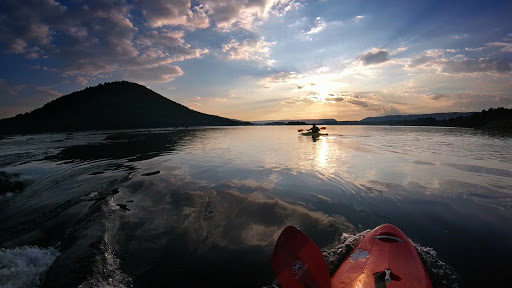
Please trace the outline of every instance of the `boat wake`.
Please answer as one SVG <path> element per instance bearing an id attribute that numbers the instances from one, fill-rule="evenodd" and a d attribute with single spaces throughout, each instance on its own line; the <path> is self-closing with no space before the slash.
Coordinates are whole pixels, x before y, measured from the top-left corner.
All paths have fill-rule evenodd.
<path id="1" fill-rule="evenodd" d="M 0 287 L 39 287 L 43 280 L 44 275 L 59 254 L 57 250 L 52 247 L 45 248 L 41 248 L 34 246 L 24 246 L 11 249 L 0 249 Z"/>

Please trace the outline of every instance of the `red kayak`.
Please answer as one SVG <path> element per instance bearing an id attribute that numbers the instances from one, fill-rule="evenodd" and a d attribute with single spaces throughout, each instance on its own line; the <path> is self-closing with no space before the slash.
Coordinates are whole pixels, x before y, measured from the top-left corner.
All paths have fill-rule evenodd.
<path id="1" fill-rule="evenodd" d="M 356 247 L 331 278 L 331 288 L 338 288 L 374 287 L 379 288 L 432 288 L 431 283 L 422 263 L 409 239 L 396 227 L 390 224 L 386 224 L 376 228 L 367 235 Z"/>

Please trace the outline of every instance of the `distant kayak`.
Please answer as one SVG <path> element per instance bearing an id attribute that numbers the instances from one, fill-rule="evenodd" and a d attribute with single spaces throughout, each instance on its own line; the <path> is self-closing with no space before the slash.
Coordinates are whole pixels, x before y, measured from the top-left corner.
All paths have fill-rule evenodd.
<path id="1" fill-rule="evenodd" d="M 311 136 L 315 137 L 324 136 L 328 135 L 328 133 L 318 133 L 308 132 L 304 132 L 302 133 L 301 134 L 301 135 L 306 136 Z"/>
<path id="2" fill-rule="evenodd" d="M 410 240 L 396 227 L 390 224 L 386 224 L 376 228 L 367 235 L 354 249 L 351 254 L 342 264 L 331 278 L 331 288 L 338 288 L 372 287 L 381 288 L 391 287 L 396 288 L 432 288 L 431 282 L 417 253 Z"/>

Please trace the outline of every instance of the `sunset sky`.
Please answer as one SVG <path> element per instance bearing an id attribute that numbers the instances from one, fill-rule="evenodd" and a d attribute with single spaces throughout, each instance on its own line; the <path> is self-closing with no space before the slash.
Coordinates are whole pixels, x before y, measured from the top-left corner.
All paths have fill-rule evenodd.
<path id="1" fill-rule="evenodd" d="M 202 112 L 249 121 L 286 119 L 333 118 L 340 120 L 359 120 L 367 116 L 462 111 L 478 111 L 492 107 L 512 107 L 512 1 L 437 1 L 431 0 L 377 1 L 221 0 L 127 0 L 64 1 L 48 0 L 0 0 L 0 118 L 12 117 L 19 113 L 31 111 L 60 96 L 105 82 L 127 80 L 142 84 L 170 99 Z"/>

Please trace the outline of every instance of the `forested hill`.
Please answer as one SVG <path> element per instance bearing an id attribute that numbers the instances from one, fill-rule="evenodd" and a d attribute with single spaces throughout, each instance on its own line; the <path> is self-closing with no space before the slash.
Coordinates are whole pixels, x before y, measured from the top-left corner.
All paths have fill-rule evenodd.
<path id="1" fill-rule="evenodd" d="M 414 126 L 435 126 L 458 127 L 474 128 L 478 129 L 508 132 L 512 132 L 512 109 L 500 107 L 501 108 L 492 108 L 473 113 L 468 116 L 460 116 L 448 119 L 438 120 L 433 117 L 420 118 L 411 120 L 390 120 L 386 121 L 359 123 L 366 125 L 391 125 Z"/>
<path id="2" fill-rule="evenodd" d="M 218 126 L 249 125 L 250 123 L 197 112 L 164 97 L 142 85 L 125 81 L 120 81 L 102 84 L 79 91 L 60 97 L 29 113 L 21 114 L 11 118 L 0 120 L 0 134 L 55 132 L 89 130 L 98 130 L 144 128 L 180 127 L 201 126 Z"/>
<path id="3" fill-rule="evenodd" d="M 440 113 L 422 114 L 400 115 L 390 115 L 374 117 L 368 117 L 359 121 L 364 123 L 373 122 L 395 121 L 408 120 L 414 120 L 424 118 L 433 118 L 436 120 L 446 120 L 452 118 L 460 117 L 460 116 L 464 117 L 472 115 L 475 112 L 451 112 L 447 113 Z"/>

